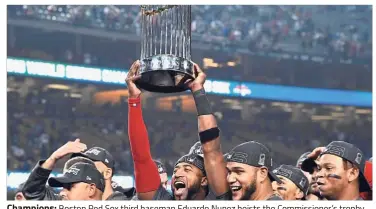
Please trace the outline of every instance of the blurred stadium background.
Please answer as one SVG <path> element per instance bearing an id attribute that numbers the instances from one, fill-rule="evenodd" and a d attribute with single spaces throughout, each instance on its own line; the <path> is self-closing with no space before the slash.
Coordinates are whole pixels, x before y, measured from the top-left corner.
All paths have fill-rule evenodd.
<path id="1" fill-rule="evenodd" d="M 222 133 L 223 151 L 247 140 L 256 140 L 267 144 L 273 151 L 277 162 L 294 164 L 300 154 L 334 140 L 343 140 L 356 144 L 371 158 L 372 149 L 372 6 L 196 6 L 192 6 L 193 60 L 206 70 L 209 80 L 206 84 Z M 133 167 L 127 140 L 127 90 L 124 81 L 127 70 L 140 53 L 140 41 L 139 6 L 26 6 L 8 6 L 7 37 L 7 91 L 8 125 L 7 146 L 8 190 L 12 191 L 27 178 L 28 173 L 39 159 L 46 158 L 56 149 L 68 141 L 79 137 L 89 146 L 101 146 L 111 151 L 117 160 L 117 182 L 124 186 L 133 186 Z M 190 93 L 172 94 L 157 94 L 145 93 L 143 97 L 144 115 L 151 141 L 153 157 L 165 163 L 170 173 L 176 160 L 197 141 L 197 124 L 194 105 Z M 63 162 L 55 172 L 59 173 Z"/>

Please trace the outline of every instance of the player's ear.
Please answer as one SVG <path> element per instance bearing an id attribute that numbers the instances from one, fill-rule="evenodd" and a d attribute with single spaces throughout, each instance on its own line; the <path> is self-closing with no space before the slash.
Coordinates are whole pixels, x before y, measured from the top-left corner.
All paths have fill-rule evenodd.
<path id="1" fill-rule="evenodd" d="M 105 180 L 111 179 L 112 177 L 112 169 L 111 168 L 107 168 L 104 172 L 103 175 Z"/>
<path id="2" fill-rule="evenodd" d="M 349 169 L 348 168 L 347 173 L 348 181 L 351 182 L 355 180 L 359 177 L 359 169 L 356 167 L 354 167 Z"/>
<path id="3" fill-rule="evenodd" d="M 202 177 L 201 182 L 201 186 L 204 187 L 208 185 L 208 182 L 207 177 Z"/>
<path id="4" fill-rule="evenodd" d="M 260 179 L 260 183 L 261 182 L 265 181 L 268 177 L 268 168 L 267 168 L 263 166 L 260 168 L 259 169 L 257 173 L 258 177 Z"/>
<path id="5" fill-rule="evenodd" d="M 91 197 L 95 195 L 96 191 L 96 185 L 94 184 L 88 184 L 88 189 L 87 193 L 88 191 L 88 196 Z"/>
<path id="6" fill-rule="evenodd" d="M 304 197 L 304 193 L 299 189 L 297 189 L 295 193 L 295 199 L 299 200 L 303 198 Z"/>

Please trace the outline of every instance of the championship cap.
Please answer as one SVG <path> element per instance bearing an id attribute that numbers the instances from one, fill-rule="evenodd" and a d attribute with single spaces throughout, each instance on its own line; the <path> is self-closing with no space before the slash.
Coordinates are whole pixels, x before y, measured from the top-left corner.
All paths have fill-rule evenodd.
<path id="1" fill-rule="evenodd" d="M 85 163 L 76 163 L 70 167 L 63 175 L 64 176 L 57 177 L 53 177 L 49 178 L 48 183 L 51 187 L 63 187 L 64 184 L 70 184 L 82 182 L 90 184 L 95 184 L 97 188 L 103 192 L 105 187 L 104 179 L 102 175 L 97 169 L 95 166 Z"/>
<path id="2" fill-rule="evenodd" d="M 111 185 L 114 191 L 116 191 L 124 194 L 125 196 L 129 198 L 133 197 L 136 193 L 136 191 L 134 187 L 126 188 L 121 187 L 120 185 L 113 181 L 112 181 Z"/>
<path id="3" fill-rule="evenodd" d="M 155 160 L 153 160 L 157 166 L 159 174 L 166 173 L 167 173 L 167 170 L 164 164 L 159 161 Z"/>
<path id="4" fill-rule="evenodd" d="M 306 152 L 302 154 L 298 159 L 296 165 L 296 167 L 301 168 L 303 161 L 307 159 L 309 154 L 310 154 L 310 152 Z"/>
<path id="5" fill-rule="evenodd" d="M 195 154 L 203 158 L 204 156 L 202 149 L 201 141 L 200 143 L 199 141 L 195 143 L 191 148 L 189 152 L 189 154 Z"/>
<path id="6" fill-rule="evenodd" d="M 309 187 L 309 183 L 308 179 L 300 169 L 291 165 L 281 165 L 281 166 L 274 170 L 273 171 L 274 174 L 285 177 L 293 182 L 304 194 L 304 196 L 306 196 L 308 192 Z"/>
<path id="7" fill-rule="evenodd" d="M 183 156 L 176 162 L 175 166 L 180 163 L 187 163 L 193 165 L 202 171 L 205 176 L 206 176 L 206 170 L 205 172 L 204 162 L 203 158 L 198 155 L 194 154 L 188 154 Z"/>
<path id="8" fill-rule="evenodd" d="M 99 161 L 105 164 L 107 167 L 112 169 L 114 174 L 115 166 L 115 162 L 113 157 L 106 149 L 99 147 L 94 147 L 82 153 L 75 153 L 71 155 L 71 158 L 79 156 L 85 157 L 95 162 L 98 161 Z"/>
<path id="9" fill-rule="evenodd" d="M 281 184 L 281 180 L 272 172 L 273 168 L 273 164 L 272 160 L 271 153 L 268 148 L 264 145 L 258 142 L 253 141 L 249 141 L 236 146 L 227 154 L 226 155 L 226 161 L 229 162 L 233 162 L 240 163 L 252 166 L 259 167 L 264 166 L 268 169 L 269 177 L 272 181 L 276 181 Z"/>
<path id="10" fill-rule="evenodd" d="M 366 159 L 362 151 L 354 145 L 346 142 L 340 141 L 334 141 L 327 145 L 321 155 L 329 154 L 337 156 L 350 162 L 356 166 L 359 170 L 360 171 L 359 176 L 359 190 L 360 192 L 369 191 L 371 190 L 370 185 L 369 185 L 367 180 L 365 177 L 365 169 Z"/>

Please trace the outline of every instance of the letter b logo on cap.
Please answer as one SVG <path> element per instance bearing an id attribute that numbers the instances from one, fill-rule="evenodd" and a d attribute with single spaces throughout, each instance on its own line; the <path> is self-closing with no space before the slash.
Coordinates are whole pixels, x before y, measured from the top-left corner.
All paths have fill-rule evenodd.
<path id="1" fill-rule="evenodd" d="M 265 154 L 260 154 L 259 159 L 259 160 L 258 164 L 264 166 L 265 164 Z"/>

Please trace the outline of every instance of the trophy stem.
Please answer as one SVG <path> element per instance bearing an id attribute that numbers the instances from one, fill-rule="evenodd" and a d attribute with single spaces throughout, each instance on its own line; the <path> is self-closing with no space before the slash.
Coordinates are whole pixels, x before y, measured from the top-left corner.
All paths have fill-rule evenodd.
<path id="1" fill-rule="evenodd" d="M 170 18 L 171 22 L 170 27 L 170 53 L 168 54 L 172 55 L 172 49 L 173 43 L 172 45 L 173 33 L 173 23 L 174 25 L 173 17 L 173 13 L 174 12 L 170 12 Z M 171 10 L 173 11 L 173 9 Z"/>
<path id="2" fill-rule="evenodd" d="M 188 15 L 187 13 L 188 20 L 187 24 L 188 28 L 187 35 L 188 39 L 187 43 L 188 41 L 188 48 L 187 59 L 190 60 L 191 60 L 191 7 L 188 7 Z"/>
<path id="3" fill-rule="evenodd" d="M 162 22 L 162 18 L 164 14 L 164 13 L 163 11 L 160 15 L 159 13 L 160 18 L 159 19 L 159 25 L 158 25 L 160 32 L 160 41 L 159 54 L 162 54 L 162 47 L 163 37 Z"/>
<path id="4" fill-rule="evenodd" d="M 168 43 L 167 42 L 168 30 L 167 32 L 168 28 L 168 22 L 169 24 L 168 18 L 168 14 L 169 13 L 165 12 L 165 17 L 164 21 L 166 25 L 165 40 L 165 52 L 163 53 L 167 54 L 167 49 Z"/>
<path id="5" fill-rule="evenodd" d="M 182 8 L 181 6 L 178 7 L 179 11 L 179 15 L 178 16 L 180 20 L 179 21 L 179 32 L 178 30 L 179 36 L 179 57 L 184 57 L 182 56 L 183 52 L 183 47 L 184 43 L 183 42 L 183 38 L 184 34 L 182 34 L 183 28 L 183 21 L 182 17 L 183 13 Z"/>

